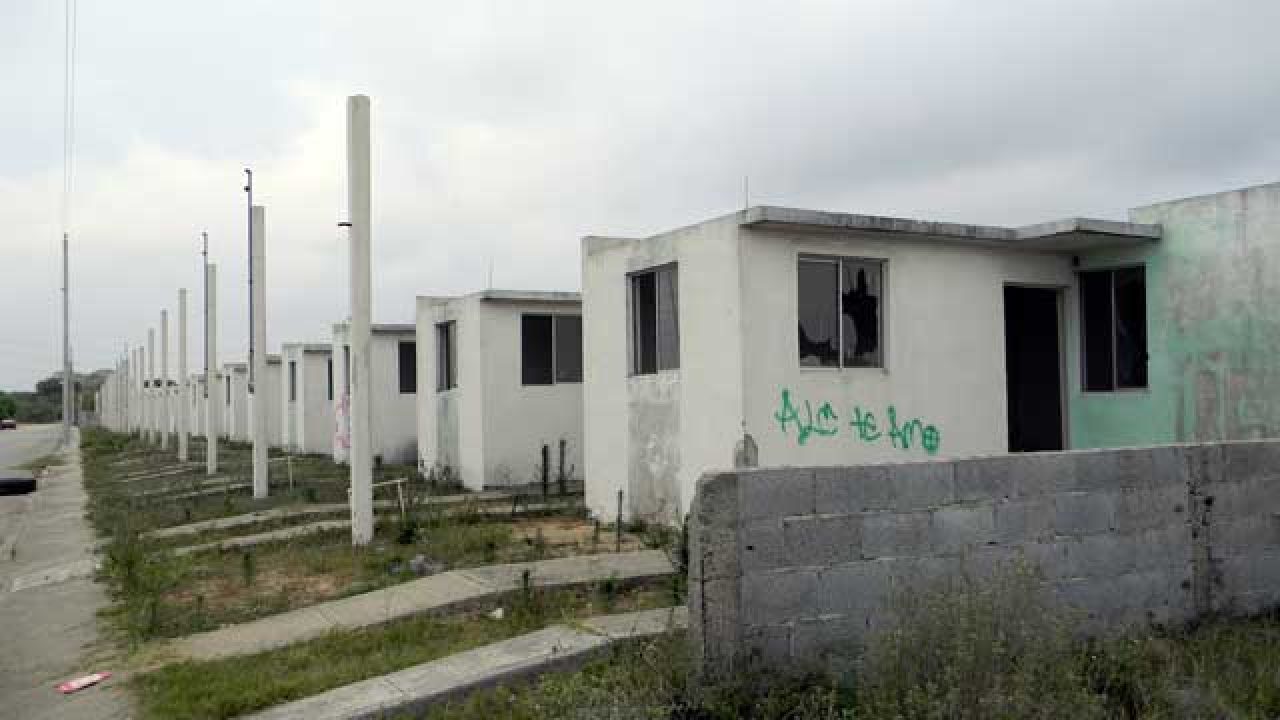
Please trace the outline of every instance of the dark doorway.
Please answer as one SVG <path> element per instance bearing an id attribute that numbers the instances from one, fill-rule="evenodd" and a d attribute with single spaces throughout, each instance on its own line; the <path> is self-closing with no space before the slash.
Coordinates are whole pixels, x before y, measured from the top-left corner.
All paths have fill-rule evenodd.
<path id="1" fill-rule="evenodd" d="M 1059 293 L 1057 289 L 1007 286 L 1004 290 L 1004 306 L 1008 411 L 1009 452 L 1049 451 L 1062 450 L 1064 445 L 1062 415 Z"/>

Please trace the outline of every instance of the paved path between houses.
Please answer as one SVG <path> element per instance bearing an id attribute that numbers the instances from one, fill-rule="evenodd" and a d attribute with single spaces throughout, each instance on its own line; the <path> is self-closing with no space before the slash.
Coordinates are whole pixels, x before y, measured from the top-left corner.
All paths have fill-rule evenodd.
<path id="1" fill-rule="evenodd" d="M 579 556 L 526 563 L 484 566 L 449 571 L 374 591 L 327 602 L 170 641 L 164 647 L 179 659 L 203 660 L 262 652 L 315 638 L 334 630 L 368 627 L 419 614 L 445 612 L 499 597 L 520 589 L 524 571 L 528 570 L 533 587 L 552 588 L 588 584 L 613 578 L 624 583 L 669 576 L 674 570 L 663 550 L 647 550 L 638 552 Z"/>
<path id="2" fill-rule="evenodd" d="M 171 550 L 173 555 L 182 556 L 212 550 L 230 550 L 247 548 L 269 543 L 287 540 L 328 531 L 349 528 L 351 524 L 350 519 L 335 519 L 303 524 L 247 535 L 231 537 L 195 545 L 178 547 Z M 447 506 L 443 513 L 447 515 L 458 514 L 462 511 L 473 512 L 478 515 L 508 517 L 512 515 L 511 509 L 505 506 L 497 507 L 482 507 L 471 509 Z M 561 505 L 535 503 L 520 506 L 519 513 L 541 512 L 565 507 Z M 375 506 L 384 509 L 396 507 L 395 503 L 376 503 Z M 336 506 L 344 511 L 348 507 L 344 505 Z"/>
<path id="3" fill-rule="evenodd" d="M 145 533 L 144 537 L 155 539 L 164 539 L 202 533 L 208 531 L 224 530 L 271 521 L 318 515 L 327 515 L 347 512 L 350 506 L 345 503 L 315 503 L 301 505 L 281 507 L 234 516 L 225 517 L 165 528 Z M 436 496 L 429 496 L 423 500 L 430 505 L 448 505 L 472 501 L 483 502 L 510 498 L 506 493 L 494 491 L 476 493 Z M 398 506 L 395 501 L 379 501 L 374 504 L 382 508 Z"/>
<path id="4" fill-rule="evenodd" d="M 5 551 L 0 558 L 0 717 L 28 720 L 63 719 L 80 720 L 130 717 L 131 713 L 122 682 L 118 677 L 71 695 L 60 695 L 53 685 L 94 671 L 117 669 L 99 664 L 106 653 L 98 635 L 96 611 L 109 602 L 102 587 L 93 582 L 92 536 L 84 516 L 85 499 L 78 450 L 66 454 L 67 465 L 50 466 L 40 479 L 37 492 L 0 503 L 0 514 L 21 518 L 19 523 L 6 525 Z M 61 429 L 53 425 L 50 430 L 55 436 Z"/>
<path id="5" fill-rule="evenodd" d="M 540 675 L 548 672 L 577 668 L 613 643 L 657 636 L 669 630 L 687 628 L 687 608 L 677 607 L 590 618 L 575 626 L 556 625 L 535 632 L 459 653 L 393 673 L 344 686 L 307 698 L 274 707 L 248 717 L 254 720 L 286 720 L 292 718 L 306 718 L 310 720 L 353 720 L 419 712 L 431 705 L 462 696 L 470 692 Z"/>

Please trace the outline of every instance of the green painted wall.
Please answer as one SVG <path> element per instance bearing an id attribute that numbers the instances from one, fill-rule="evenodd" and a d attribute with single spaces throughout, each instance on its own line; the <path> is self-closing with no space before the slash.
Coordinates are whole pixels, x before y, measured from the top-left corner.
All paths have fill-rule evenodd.
<path id="1" fill-rule="evenodd" d="M 1082 270 L 1143 262 L 1146 267 L 1148 316 L 1149 390 L 1114 393 L 1084 393 L 1080 392 L 1078 307 L 1072 302 L 1068 320 L 1068 363 L 1071 446 L 1079 448 L 1280 436 L 1280 183 L 1138 208 L 1130 212 L 1131 221 L 1163 225 L 1162 241 L 1133 251 L 1098 251 L 1080 256 Z"/>

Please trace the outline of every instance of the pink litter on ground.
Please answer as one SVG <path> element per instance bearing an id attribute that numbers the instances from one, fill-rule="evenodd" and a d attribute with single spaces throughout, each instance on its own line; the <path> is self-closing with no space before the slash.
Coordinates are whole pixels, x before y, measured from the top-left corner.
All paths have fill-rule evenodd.
<path id="1" fill-rule="evenodd" d="M 64 694 L 68 694 L 73 693 L 96 684 L 112 676 L 112 672 L 99 672 L 80 677 L 57 685 L 55 689 Z"/>

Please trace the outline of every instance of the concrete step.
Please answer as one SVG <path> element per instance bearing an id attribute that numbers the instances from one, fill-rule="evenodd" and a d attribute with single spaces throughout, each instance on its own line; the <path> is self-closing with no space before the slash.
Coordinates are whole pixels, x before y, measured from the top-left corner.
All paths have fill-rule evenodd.
<path id="1" fill-rule="evenodd" d="M 443 613 L 496 600 L 521 588 L 524 572 L 528 571 L 532 587 L 540 588 L 560 588 L 597 583 L 612 578 L 623 585 L 669 576 L 674 570 L 664 551 L 647 550 L 638 552 L 589 555 L 532 562 L 454 570 L 389 587 L 169 641 L 164 646 L 164 653 L 175 659 L 205 660 L 262 652 L 315 638 L 333 630 L 369 627 L 424 613 Z"/>
<path id="2" fill-rule="evenodd" d="M 672 630 L 687 628 L 687 608 L 677 607 L 590 618 L 576 626 L 558 625 L 412 667 L 387 675 L 347 685 L 304 699 L 280 705 L 247 717 L 257 720 L 284 720 L 290 718 L 306 718 L 310 720 L 354 720 L 420 712 L 430 706 L 480 690 L 520 680 L 526 680 L 548 672 L 577 668 L 615 643 L 653 637 Z"/>

